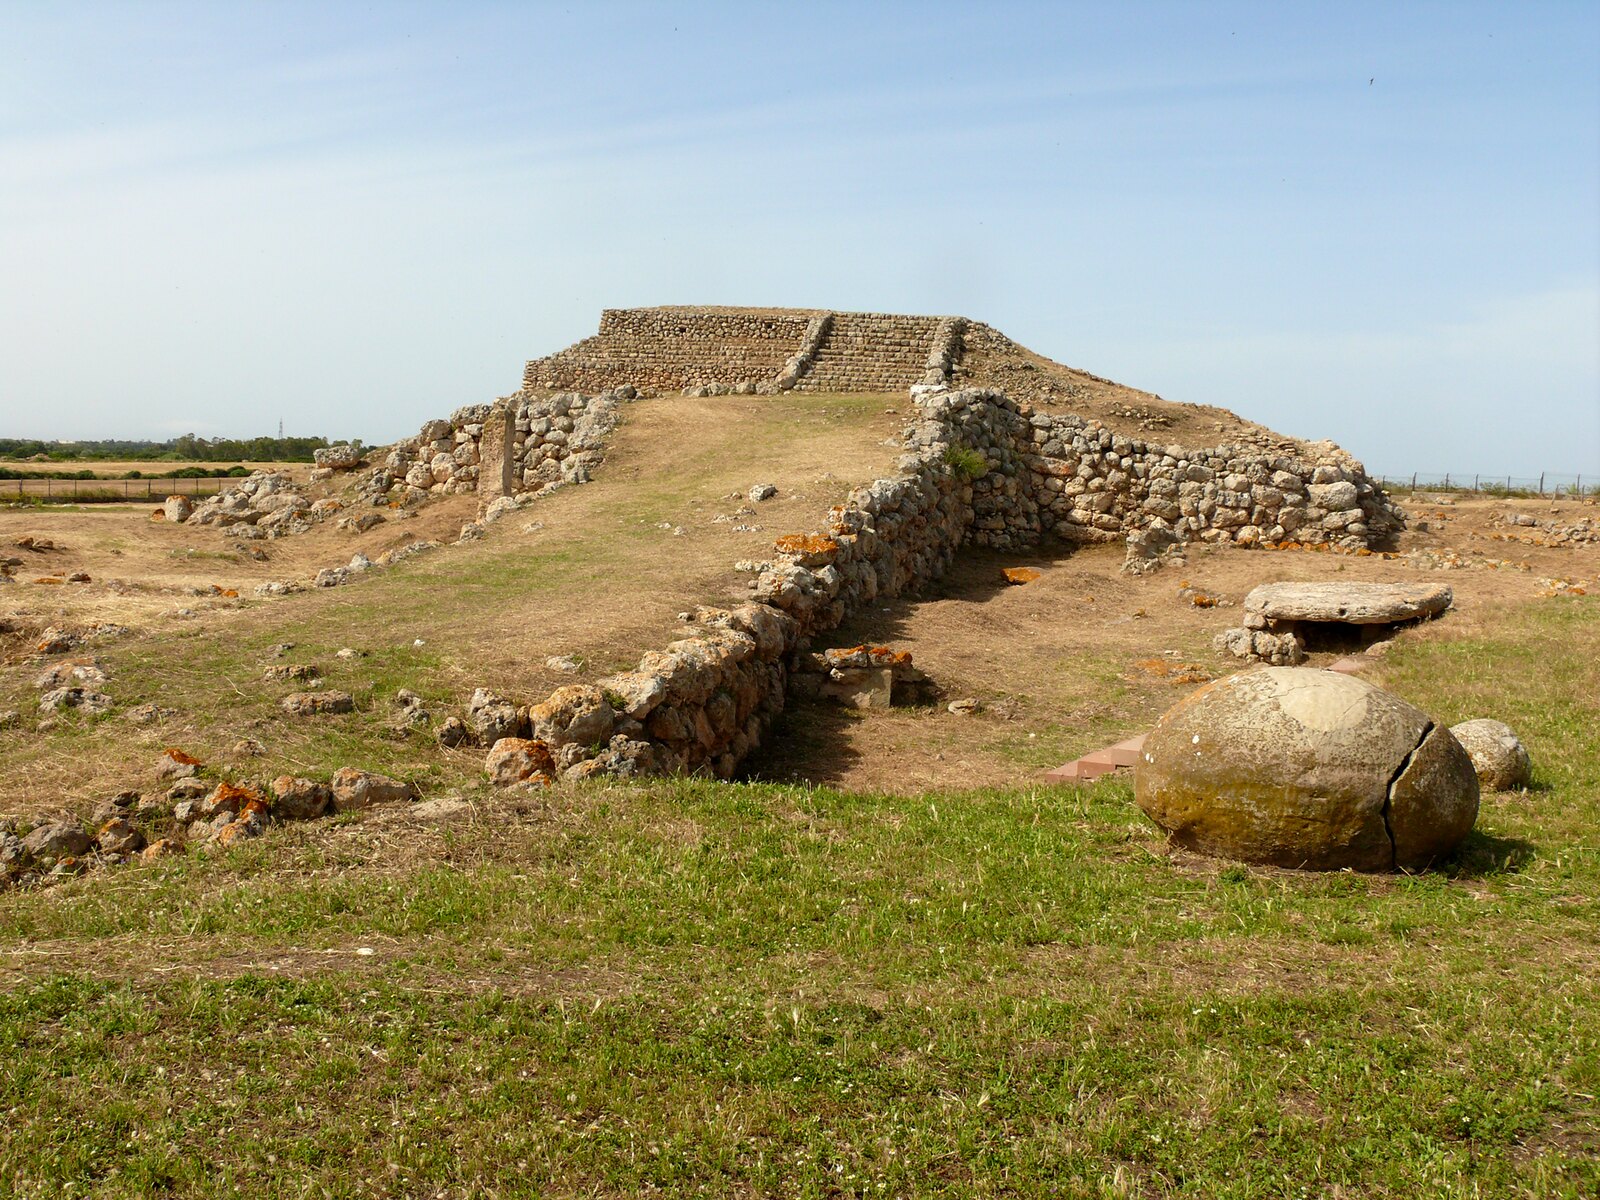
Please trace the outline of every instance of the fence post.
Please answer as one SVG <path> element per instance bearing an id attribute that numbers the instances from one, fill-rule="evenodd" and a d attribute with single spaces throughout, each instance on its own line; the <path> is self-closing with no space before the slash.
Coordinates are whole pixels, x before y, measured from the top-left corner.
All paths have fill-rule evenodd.
<path id="1" fill-rule="evenodd" d="M 1542 498 L 1545 493 L 1545 473 L 1541 472 L 1539 484 L 1539 493 Z"/>
<path id="2" fill-rule="evenodd" d="M 1414 472 L 1412 477 L 1411 484 L 1411 488 L 1413 492 L 1416 490 L 1417 482 L 1417 473 Z"/>
<path id="3" fill-rule="evenodd" d="M 1475 474 L 1474 479 L 1473 491 L 1476 492 L 1480 490 L 1479 482 L 1480 480 L 1480 475 Z"/>

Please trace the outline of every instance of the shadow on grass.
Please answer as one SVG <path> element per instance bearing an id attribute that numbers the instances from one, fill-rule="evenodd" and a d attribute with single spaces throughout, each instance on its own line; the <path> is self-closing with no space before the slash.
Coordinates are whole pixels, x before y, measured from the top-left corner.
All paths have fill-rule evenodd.
<path id="1" fill-rule="evenodd" d="M 1475 879 L 1520 872 L 1537 857 L 1537 848 L 1531 843 L 1521 839 L 1500 837 L 1474 829 L 1458 848 L 1452 859 L 1441 867 L 1442 872 L 1452 878 Z"/>
<path id="2" fill-rule="evenodd" d="M 864 719 L 859 712 L 824 702 L 791 700 L 764 739 L 762 747 L 747 758 L 738 777 L 743 781 L 781 783 L 807 782 L 820 785 L 836 785 L 842 782 L 860 755 L 850 746 L 847 732 L 851 724 Z"/>

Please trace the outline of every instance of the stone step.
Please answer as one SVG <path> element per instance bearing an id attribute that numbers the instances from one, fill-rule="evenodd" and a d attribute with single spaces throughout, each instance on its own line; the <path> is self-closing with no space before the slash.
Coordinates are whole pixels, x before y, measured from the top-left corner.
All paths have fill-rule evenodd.
<path id="1" fill-rule="evenodd" d="M 1138 763 L 1146 735 L 1141 734 L 1085 755 L 1080 758 L 1046 773 L 1045 778 L 1054 782 L 1086 783 L 1107 775 L 1132 768 Z"/>

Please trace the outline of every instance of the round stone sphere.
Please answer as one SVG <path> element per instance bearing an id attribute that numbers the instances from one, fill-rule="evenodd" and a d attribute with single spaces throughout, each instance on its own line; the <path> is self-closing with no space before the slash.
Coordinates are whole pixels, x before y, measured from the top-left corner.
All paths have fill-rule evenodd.
<path id="1" fill-rule="evenodd" d="M 1493 791 L 1509 790 L 1526 787 L 1531 780 L 1531 760 L 1525 747 L 1510 726 L 1496 720 L 1484 718 L 1472 720 L 1451 727 L 1450 732 L 1465 749 L 1473 765 L 1481 787 Z"/>
<path id="2" fill-rule="evenodd" d="M 1136 803 L 1181 846 L 1225 858 L 1303 869 L 1420 870 L 1449 853 L 1473 827 L 1478 807 L 1479 783 L 1467 753 L 1448 730 L 1405 701 L 1356 677 L 1309 668 L 1271 667 L 1227 677 L 1197 690 L 1163 715 L 1145 741 L 1135 775 Z"/>

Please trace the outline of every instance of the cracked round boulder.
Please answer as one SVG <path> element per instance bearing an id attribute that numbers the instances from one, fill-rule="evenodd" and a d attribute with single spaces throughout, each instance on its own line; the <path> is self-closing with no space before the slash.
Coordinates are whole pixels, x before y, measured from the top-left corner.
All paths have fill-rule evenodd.
<path id="1" fill-rule="evenodd" d="M 1448 730 L 1410 704 L 1356 677 L 1308 668 L 1270 667 L 1229 677 L 1199 689 L 1163 715 L 1145 741 L 1134 779 L 1137 804 L 1181 847 L 1243 861 L 1305 869 L 1419 870 L 1445 856 L 1472 829 L 1478 809 L 1478 782 L 1469 756 Z"/>

